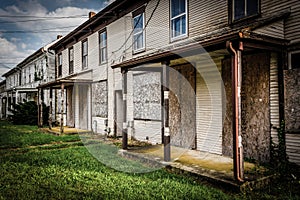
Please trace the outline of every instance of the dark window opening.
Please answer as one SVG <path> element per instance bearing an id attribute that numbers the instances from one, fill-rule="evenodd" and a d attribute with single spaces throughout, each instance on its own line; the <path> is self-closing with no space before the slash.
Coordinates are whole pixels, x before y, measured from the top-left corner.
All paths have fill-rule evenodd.
<path id="1" fill-rule="evenodd" d="M 74 70 L 74 50 L 72 46 L 69 50 L 69 74 L 73 74 Z"/>
<path id="2" fill-rule="evenodd" d="M 59 54 L 58 57 L 58 61 L 57 63 L 58 67 L 58 71 L 57 69 L 58 73 L 58 77 L 61 77 L 62 75 L 62 54 Z"/>
<path id="3" fill-rule="evenodd" d="M 233 16 L 233 20 L 238 20 L 247 17 L 255 15 L 259 13 L 259 0 L 233 0 L 233 10 L 232 8 Z"/>
<path id="4" fill-rule="evenodd" d="M 291 56 L 291 68 L 294 69 L 300 69 L 300 52 L 298 53 L 292 53 Z"/>
<path id="5" fill-rule="evenodd" d="M 86 40 L 82 42 L 82 69 L 86 69 L 88 66 L 88 41 Z"/>

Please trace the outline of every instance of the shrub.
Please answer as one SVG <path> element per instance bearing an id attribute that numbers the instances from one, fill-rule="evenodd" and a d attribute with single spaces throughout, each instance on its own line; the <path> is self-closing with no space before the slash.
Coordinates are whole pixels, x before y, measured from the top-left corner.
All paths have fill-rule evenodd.
<path id="1" fill-rule="evenodd" d="M 37 125 L 38 115 L 38 107 L 35 101 L 27 101 L 13 105 L 13 109 L 11 109 L 12 115 L 9 116 L 9 119 L 14 123 L 12 124 L 23 125 Z M 44 103 L 43 105 L 43 120 L 45 123 L 48 119 L 49 111 L 49 107 L 47 107 Z"/>

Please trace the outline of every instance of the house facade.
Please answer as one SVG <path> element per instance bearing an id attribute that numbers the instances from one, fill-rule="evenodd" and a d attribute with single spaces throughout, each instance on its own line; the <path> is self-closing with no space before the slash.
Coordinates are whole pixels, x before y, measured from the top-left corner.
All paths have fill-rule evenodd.
<path id="1" fill-rule="evenodd" d="M 141 1 L 117 0 L 96 14 L 90 13 L 91 18 L 50 47 L 55 51 L 56 59 L 55 80 L 40 85 L 40 89 L 58 89 L 61 93 L 60 108 L 65 114 L 61 116 L 61 123 L 71 127 L 90 130 L 96 133 L 105 133 L 123 137 L 125 149 L 128 137 L 165 145 L 170 141 L 171 145 L 235 157 L 237 161 L 241 155 L 262 162 L 268 162 L 271 157 L 270 153 L 271 145 L 278 143 L 277 130 L 281 121 L 285 120 L 287 152 L 291 161 L 300 163 L 299 145 L 300 141 L 299 128 L 299 76 L 300 28 L 299 24 L 300 8 L 298 1 L 272 1 L 268 0 L 242 1 L 231 0 L 225 1 L 167 0 L 147 0 Z"/>
<path id="2" fill-rule="evenodd" d="M 28 101 L 33 101 L 37 102 L 43 99 L 46 105 L 50 105 L 48 99 L 44 99 L 44 97 L 49 97 L 49 91 L 45 90 L 43 95 L 39 94 L 37 88 L 39 84 L 44 83 L 51 81 L 55 79 L 55 54 L 47 49 L 57 41 L 55 41 L 41 48 L 26 58 L 16 66 L 2 76 L 6 78 L 5 87 L 5 98 L 2 102 L 3 107 L 2 112 L 3 113 L 2 118 L 7 118 L 8 115 L 11 114 L 10 110 L 14 104 L 21 102 Z"/>

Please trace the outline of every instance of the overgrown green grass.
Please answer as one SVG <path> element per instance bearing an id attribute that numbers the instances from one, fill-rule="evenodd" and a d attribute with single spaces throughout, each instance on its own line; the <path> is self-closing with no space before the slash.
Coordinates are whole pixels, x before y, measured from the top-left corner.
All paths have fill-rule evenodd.
<path id="1" fill-rule="evenodd" d="M 162 169 L 150 173 L 138 174 L 120 172 L 106 166 L 93 157 L 86 148 L 80 142 L 68 143 L 56 143 L 59 141 L 75 141 L 77 136 L 57 136 L 40 133 L 35 127 L 27 126 L 15 126 L 1 121 L 0 134 L 0 199 L 255 199 L 260 198 L 273 199 L 277 197 L 269 194 L 268 191 L 248 196 L 226 193 L 222 191 L 202 184 L 188 177 L 181 175 L 170 174 L 166 170 Z M 50 144 L 41 146 L 32 147 L 32 145 L 39 145 L 41 144 Z M 292 195 L 288 196 L 278 196 L 283 197 L 295 197 Z M 115 164 L 121 165 L 118 160 Z"/>
<path id="2" fill-rule="evenodd" d="M 64 142 L 79 141 L 80 139 L 78 135 L 65 135 L 58 137 L 54 135 L 48 134 L 41 134 L 41 133 L 36 126 L 18 125 L 13 125 L 5 121 L 0 121 L 0 149 L 15 148 L 26 147 L 36 145 L 49 144 L 51 143 Z"/>

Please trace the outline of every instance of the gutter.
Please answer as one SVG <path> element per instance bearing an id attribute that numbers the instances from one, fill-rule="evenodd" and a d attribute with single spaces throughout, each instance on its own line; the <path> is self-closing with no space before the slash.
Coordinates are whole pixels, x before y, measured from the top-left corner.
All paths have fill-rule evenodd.
<path id="1" fill-rule="evenodd" d="M 243 49 L 243 42 L 239 42 L 239 46 L 236 50 L 234 48 L 231 41 L 227 41 L 226 44 L 227 49 L 229 53 L 233 56 L 232 59 L 232 92 L 233 114 L 232 120 L 233 144 L 233 152 L 234 176 L 239 182 L 243 182 L 244 171 L 243 160 L 243 151 L 241 131 L 241 99 L 240 92 L 241 94 L 242 66 L 242 59 L 241 52 Z"/>

